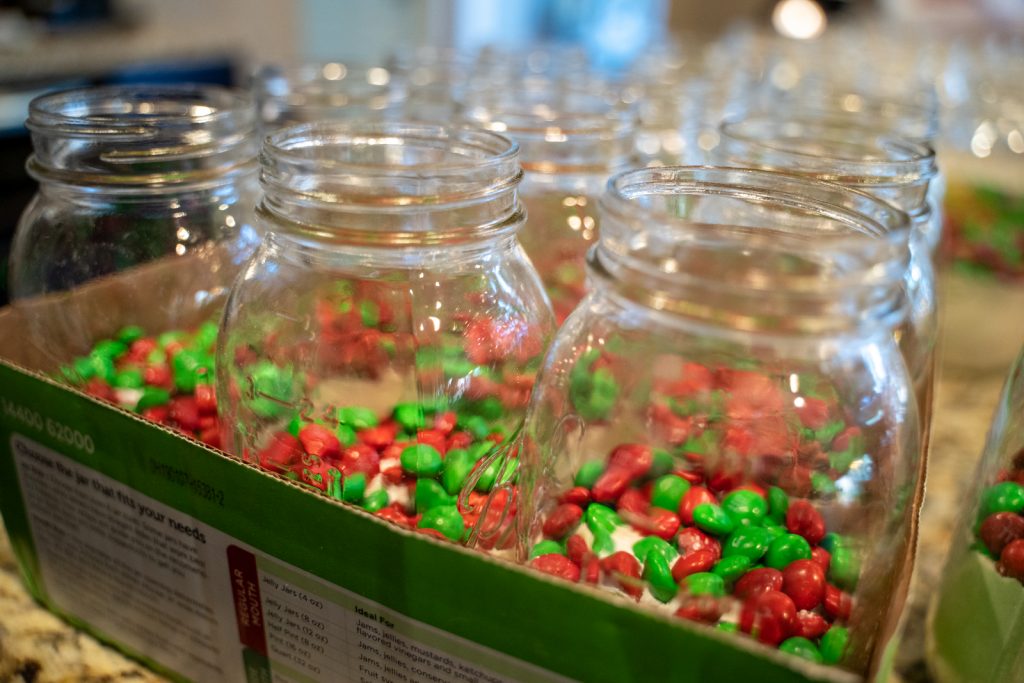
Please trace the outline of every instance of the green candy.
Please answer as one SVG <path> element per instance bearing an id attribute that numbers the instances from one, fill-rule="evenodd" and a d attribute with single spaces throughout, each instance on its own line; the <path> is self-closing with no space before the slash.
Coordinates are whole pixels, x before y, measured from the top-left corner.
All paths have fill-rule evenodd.
<path id="1" fill-rule="evenodd" d="M 499 399 L 493 396 L 490 396 L 475 402 L 470 406 L 471 411 L 478 416 L 490 421 L 496 421 L 504 416 L 504 407 Z"/>
<path id="2" fill-rule="evenodd" d="M 711 503 L 703 503 L 694 507 L 693 516 L 695 525 L 699 528 L 719 536 L 725 536 L 733 531 L 736 524 L 729 514 L 718 505 Z"/>
<path id="3" fill-rule="evenodd" d="M 599 534 L 610 536 L 618 526 L 623 524 L 622 520 L 615 511 L 604 505 L 595 503 L 588 506 L 585 513 L 585 521 L 588 527 L 595 536 Z"/>
<path id="4" fill-rule="evenodd" d="M 301 416 L 302 415 L 297 414 L 290 419 L 286 428 L 289 434 L 297 438 L 303 426 L 304 421 Z"/>
<path id="5" fill-rule="evenodd" d="M 194 335 L 192 344 L 194 348 L 201 350 L 211 350 L 215 344 L 218 336 L 218 324 L 208 321 L 201 324 Z"/>
<path id="6" fill-rule="evenodd" d="M 860 574 L 860 561 L 858 553 L 851 547 L 842 545 L 835 548 L 831 555 L 828 572 L 829 581 L 844 590 L 853 591 L 856 587 Z"/>
<path id="7" fill-rule="evenodd" d="M 72 373 L 83 381 L 87 381 L 96 375 L 96 369 L 90 357 L 79 357 L 72 361 L 71 369 Z"/>
<path id="8" fill-rule="evenodd" d="M 115 359 L 127 350 L 127 346 L 123 342 L 112 340 L 102 340 L 95 345 L 90 353 L 93 356 L 102 356 L 111 359 Z"/>
<path id="9" fill-rule="evenodd" d="M 603 473 L 605 469 L 604 462 L 597 460 L 591 460 L 583 463 L 577 471 L 574 481 L 575 486 L 591 489 Z"/>
<path id="10" fill-rule="evenodd" d="M 498 457 L 485 468 L 477 482 L 475 489 L 481 492 L 490 492 L 495 486 L 499 486 L 513 480 L 518 472 L 519 462 L 517 458 Z"/>
<path id="11" fill-rule="evenodd" d="M 818 498 L 827 498 L 835 496 L 837 492 L 837 488 L 835 483 L 827 474 L 820 472 L 815 472 L 811 474 L 811 481 L 812 487 Z"/>
<path id="12" fill-rule="evenodd" d="M 618 397 L 619 387 L 612 373 L 606 368 L 600 368 L 595 371 L 591 371 L 592 364 L 600 357 L 600 350 L 591 350 L 581 356 L 570 373 L 570 386 L 569 393 L 570 399 L 580 416 L 587 420 L 601 420 L 609 415 Z"/>
<path id="13" fill-rule="evenodd" d="M 147 354 L 146 363 L 151 364 L 158 365 L 166 363 L 167 359 L 167 352 L 160 348 L 155 348 Z"/>
<path id="14" fill-rule="evenodd" d="M 661 538 L 654 536 L 648 536 L 637 542 L 632 547 L 633 553 L 641 563 L 647 562 L 651 553 L 656 553 L 662 555 L 667 562 L 672 563 L 678 556 L 678 552 L 674 546 Z"/>
<path id="15" fill-rule="evenodd" d="M 441 482 L 445 490 L 450 494 L 456 494 L 461 490 L 474 466 L 475 462 L 469 452 L 463 449 L 453 449 L 445 455 Z"/>
<path id="16" fill-rule="evenodd" d="M 721 505 L 731 518 L 741 525 L 752 524 L 759 524 L 767 514 L 768 504 L 763 497 L 751 491 L 737 490 L 726 495 L 723 499 Z"/>
<path id="17" fill-rule="evenodd" d="M 59 374 L 62 380 L 71 384 L 78 384 L 82 379 L 75 371 L 72 365 L 62 365 L 59 369 Z"/>
<path id="18" fill-rule="evenodd" d="M 115 376 L 116 372 L 113 360 L 109 357 L 102 355 L 93 355 L 88 358 L 86 362 L 91 366 L 92 370 L 90 377 L 97 377 L 108 383 L 112 382 Z M 76 370 L 79 368 L 76 362 Z"/>
<path id="19" fill-rule="evenodd" d="M 819 545 L 830 553 L 834 553 L 838 547 L 844 547 L 849 545 L 848 541 L 842 536 L 834 532 L 826 533 Z"/>
<path id="20" fill-rule="evenodd" d="M 440 454 L 433 446 L 425 444 L 414 444 L 405 448 L 400 455 L 400 463 L 403 469 L 419 477 L 435 477 L 441 470 L 444 463 Z"/>
<path id="21" fill-rule="evenodd" d="M 268 359 L 257 363 L 249 368 L 249 379 L 252 389 L 252 397 L 248 402 L 249 408 L 261 418 L 274 418 L 280 416 L 287 408 L 287 404 L 291 403 L 294 391 L 293 382 L 294 377 L 293 372 L 289 369 L 278 367 Z"/>
<path id="22" fill-rule="evenodd" d="M 141 388 L 145 385 L 143 372 L 136 368 L 125 368 L 114 375 L 113 386 L 119 388 Z"/>
<path id="23" fill-rule="evenodd" d="M 140 412 L 149 408 L 165 405 L 170 402 L 170 393 L 166 390 L 155 387 L 148 386 L 143 388 L 142 393 L 136 405 L 135 410 Z"/>
<path id="24" fill-rule="evenodd" d="M 816 663 L 823 663 L 823 656 L 813 642 L 806 638 L 802 637 L 790 637 L 781 643 L 778 648 L 779 650 Z"/>
<path id="25" fill-rule="evenodd" d="M 461 426 L 464 430 L 470 432 L 475 439 L 485 439 L 490 433 L 491 429 L 490 425 L 486 419 L 478 415 L 474 415 L 465 419 Z"/>
<path id="26" fill-rule="evenodd" d="M 668 474 L 674 468 L 675 461 L 672 455 L 667 450 L 655 448 L 652 453 L 652 464 L 647 476 L 657 478 Z"/>
<path id="27" fill-rule="evenodd" d="M 650 552 L 647 556 L 644 566 L 642 577 L 648 582 L 650 592 L 658 601 L 665 603 L 673 599 L 678 591 L 678 586 L 672 576 L 669 560 L 659 552 Z"/>
<path id="28" fill-rule="evenodd" d="M 465 523 L 457 507 L 453 505 L 435 507 L 424 513 L 418 525 L 419 528 L 429 528 L 438 531 L 448 539 L 457 542 L 462 538 L 465 528 Z"/>
<path id="29" fill-rule="evenodd" d="M 135 325 L 130 325 L 122 328 L 116 335 L 117 339 L 122 343 L 128 345 L 136 341 L 144 336 L 144 331 L 142 327 Z"/>
<path id="30" fill-rule="evenodd" d="M 376 512 L 388 505 L 389 501 L 389 496 L 386 490 L 382 489 L 378 489 L 365 497 L 362 503 L 362 507 L 369 512 Z"/>
<path id="31" fill-rule="evenodd" d="M 827 664 L 838 664 L 842 659 L 848 644 L 849 636 L 847 628 L 840 626 L 833 626 L 821 637 L 820 644 L 820 652 L 823 662 Z"/>
<path id="32" fill-rule="evenodd" d="M 412 403 L 402 403 L 395 406 L 393 416 L 396 421 L 402 428 L 406 432 L 413 433 L 425 427 L 427 423 L 424 409 L 421 405 Z"/>
<path id="33" fill-rule="evenodd" d="M 185 336 L 185 333 L 180 331 L 169 331 L 161 334 L 156 338 L 156 342 L 159 347 L 166 350 L 168 346 L 183 340 Z"/>
<path id="34" fill-rule="evenodd" d="M 497 446 L 491 442 L 483 442 L 481 443 L 473 444 L 468 451 L 474 464 L 493 451 Z"/>
<path id="35" fill-rule="evenodd" d="M 1024 508 L 1024 486 L 1011 481 L 1005 481 L 990 487 L 983 493 L 980 506 L 979 520 L 983 520 L 992 514 L 999 512 L 1007 512 L 1020 513 Z"/>
<path id="36" fill-rule="evenodd" d="M 357 440 L 356 432 L 352 427 L 346 424 L 339 424 L 334 431 L 342 447 L 346 447 L 354 445 Z"/>
<path id="37" fill-rule="evenodd" d="M 681 499 L 691 487 L 690 483 L 681 477 L 671 474 L 666 474 L 655 480 L 652 487 L 651 500 L 651 505 L 677 513 L 679 509 Z"/>
<path id="38" fill-rule="evenodd" d="M 708 572 L 701 572 L 688 575 L 683 582 L 683 586 L 691 596 L 704 596 L 721 597 L 726 594 L 725 583 L 722 577 L 714 573 Z"/>
<path id="39" fill-rule="evenodd" d="M 714 627 L 718 630 L 729 633 L 736 633 L 739 631 L 739 627 L 737 623 L 733 622 L 720 622 Z"/>
<path id="40" fill-rule="evenodd" d="M 379 323 L 379 308 L 377 304 L 370 300 L 362 300 L 359 305 L 361 321 L 364 327 L 371 328 L 375 328 Z"/>
<path id="41" fill-rule="evenodd" d="M 792 562 L 799 559 L 811 559 L 811 548 L 807 541 L 799 535 L 788 533 L 774 539 L 768 549 L 765 560 L 767 566 L 781 571 Z"/>
<path id="42" fill-rule="evenodd" d="M 415 486 L 415 508 L 417 513 L 422 513 L 439 506 L 455 506 L 457 502 L 454 497 L 448 494 L 439 482 L 429 479 L 419 479 Z"/>
<path id="43" fill-rule="evenodd" d="M 734 555 L 729 557 L 724 557 L 715 564 L 712 569 L 712 573 L 719 576 L 727 583 L 731 583 L 738 579 L 753 567 L 753 562 L 749 557 L 742 555 Z"/>
<path id="44" fill-rule="evenodd" d="M 542 555 L 555 554 L 565 555 L 565 548 L 559 542 L 552 540 L 543 540 L 534 545 L 529 555 L 529 559 L 533 559 Z"/>
<path id="45" fill-rule="evenodd" d="M 751 562 L 755 562 L 765 555 L 773 541 L 773 534 L 765 528 L 749 526 L 739 528 L 729 535 L 722 547 L 722 555 L 726 558 L 737 556 L 747 557 Z"/>
<path id="46" fill-rule="evenodd" d="M 773 540 L 778 537 L 787 533 L 789 531 L 783 526 L 770 521 L 766 521 L 762 527 L 770 536 Z"/>
<path id="47" fill-rule="evenodd" d="M 347 502 L 352 503 L 359 503 L 364 499 L 367 482 L 365 473 L 361 472 L 357 472 L 345 478 L 342 485 L 342 499 Z"/>
<path id="48" fill-rule="evenodd" d="M 768 495 L 769 517 L 778 524 L 783 524 L 789 507 L 789 497 L 781 488 L 773 486 L 768 489 Z"/>
<path id="49" fill-rule="evenodd" d="M 356 406 L 349 406 L 337 409 L 336 417 L 339 422 L 349 426 L 354 429 L 359 430 L 370 428 L 378 425 L 378 419 L 375 413 L 371 410 L 367 408 Z"/>

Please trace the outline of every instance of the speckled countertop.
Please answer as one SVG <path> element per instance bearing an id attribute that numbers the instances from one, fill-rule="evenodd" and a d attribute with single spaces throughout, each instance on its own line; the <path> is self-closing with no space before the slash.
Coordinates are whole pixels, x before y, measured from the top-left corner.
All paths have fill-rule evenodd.
<path id="1" fill-rule="evenodd" d="M 905 683 L 923 683 L 929 680 L 922 660 L 924 616 L 928 598 L 938 579 L 962 495 L 968 489 L 1010 358 L 1006 350 L 1020 347 L 1024 335 L 1018 332 L 1024 324 L 1024 291 L 1015 292 L 1009 301 L 993 302 L 991 292 L 955 286 L 946 289 L 948 306 L 944 324 L 945 352 L 939 371 L 931 442 L 932 448 L 916 572 L 897 666 Z M 68 682 L 161 681 L 165 680 L 76 630 L 35 604 L 23 588 L 4 532 L 0 528 L 0 681 L 45 683 Z M 978 300 L 990 303 L 989 330 L 979 330 L 975 324 L 965 325 L 958 308 L 974 309 Z M 987 340 L 1003 349 L 997 353 L 978 340 Z"/>

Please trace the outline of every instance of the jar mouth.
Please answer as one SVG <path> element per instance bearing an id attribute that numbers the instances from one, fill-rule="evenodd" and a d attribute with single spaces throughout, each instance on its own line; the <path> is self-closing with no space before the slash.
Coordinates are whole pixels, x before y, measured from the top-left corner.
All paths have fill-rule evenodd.
<path id="1" fill-rule="evenodd" d="M 425 123 L 355 121 L 351 122 L 318 122 L 286 128 L 267 137 L 261 154 L 263 185 L 328 203 L 364 205 L 368 208 L 450 205 L 485 197 L 516 186 L 522 173 L 518 164 L 518 145 L 505 137 L 484 130 Z"/>
<path id="2" fill-rule="evenodd" d="M 725 151 L 731 163 L 747 164 L 772 170 L 793 171 L 810 174 L 817 179 L 859 186 L 895 186 L 927 183 L 937 174 L 935 152 L 927 145 L 888 134 L 870 126 L 833 118 L 815 119 L 781 119 L 765 116 L 757 116 L 722 123 L 720 127 Z"/>
<path id="3" fill-rule="evenodd" d="M 241 166 L 252 166 L 256 156 L 255 114 L 251 98 L 240 92 L 214 86 L 139 85 L 74 89 L 38 97 L 30 104 L 27 125 L 33 136 L 34 152 L 28 163 L 29 172 L 41 179 L 83 184 L 134 185 L 166 185 L 197 182 L 223 174 Z"/>
<path id="4" fill-rule="evenodd" d="M 385 67 L 339 62 L 321 62 L 282 67 L 266 65 L 256 70 L 252 77 L 252 88 L 255 93 L 262 120 L 268 122 L 284 119 L 292 122 L 355 117 L 377 110 L 384 110 L 398 103 L 402 98 L 402 91 L 395 70 Z"/>
<path id="5" fill-rule="evenodd" d="M 868 194 L 794 174 L 751 169 L 703 166 L 651 168 L 625 172 L 610 179 L 600 202 L 602 233 L 589 261 L 594 272 L 616 282 L 620 291 L 657 309 L 727 323 L 736 327 L 777 331 L 819 331 L 845 329 L 870 319 L 897 320 L 906 305 L 898 289 L 908 265 L 909 221 L 905 213 Z"/>

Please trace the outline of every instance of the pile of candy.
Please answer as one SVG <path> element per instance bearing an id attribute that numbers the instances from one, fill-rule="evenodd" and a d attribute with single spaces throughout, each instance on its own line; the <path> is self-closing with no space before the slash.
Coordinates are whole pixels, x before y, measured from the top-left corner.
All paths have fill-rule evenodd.
<path id="1" fill-rule="evenodd" d="M 977 540 L 976 549 L 996 561 L 996 567 L 1000 574 L 1024 582 L 1024 448 L 1013 459 L 1011 469 L 1003 473 L 999 482 L 986 489 L 981 498 L 977 524 L 974 529 Z"/>
<path id="2" fill-rule="evenodd" d="M 497 425 L 505 410 L 497 400 L 487 399 L 464 405 L 459 412 L 425 404 L 398 404 L 391 414 L 382 418 L 368 408 L 352 406 L 336 409 L 334 416 L 310 421 L 297 415 L 292 418 L 287 430 L 276 432 L 254 460 L 265 469 L 316 488 L 339 500 L 359 506 L 391 522 L 459 543 L 467 540 L 485 515 L 478 544 L 487 549 L 510 542 L 516 502 L 514 485 L 520 464 L 511 452 L 497 458 L 486 459 L 505 439 L 504 430 Z M 460 500 L 460 492 L 470 483 L 473 490 Z M 495 492 L 490 506 L 485 505 L 490 493 Z"/>
<path id="3" fill-rule="evenodd" d="M 990 186 L 951 183 L 948 189 L 945 205 L 947 223 L 945 249 L 946 255 L 957 269 L 967 272 L 993 275 L 999 278 L 1018 281 L 1024 278 L 1024 195 L 1015 195 Z"/>
<path id="4" fill-rule="evenodd" d="M 858 554 L 842 536 L 827 532 L 823 517 L 809 500 L 791 498 L 780 488 L 717 481 L 692 470 L 676 470 L 668 453 L 637 444 L 623 444 L 612 450 L 606 461 L 589 461 L 577 470 L 573 488 L 564 492 L 543 522 L 544 539 L 533 546 L 531 566 L 570 581 L 611 586 L 640 601 L 663 606 L 680 617 L 750 634 L 761 642 L 813 661 L 835 663 L 841 659 L 847 638 L 845 623 L 853 606 L 850 594 L 859 579 Z"/>
<path id="5" fill-rule="evenodd" d="M 92 396 L 138 413 L 146 419 L 180 431 L 213 447 L 221 447 L 221 435 L 214 386 L 214 354 L 218 329 L 216 323 L 206 322 L 194 330 L 166 332 L 155 337 L 149 336 L 138 326 L 126 326 L 114 338 L 98 341 L 88 354 L 74 359 L 72 363 L 61 368 L 60 374 L 62 378 Z"/>

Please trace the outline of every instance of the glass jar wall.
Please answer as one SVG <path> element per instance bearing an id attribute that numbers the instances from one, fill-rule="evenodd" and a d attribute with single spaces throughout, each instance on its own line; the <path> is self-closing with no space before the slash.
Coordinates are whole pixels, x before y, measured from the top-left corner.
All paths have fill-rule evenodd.
<path id="1" fill-rule="evenodd" d="M 35 150 L 27 165 L 40 190 L 21 218 L 12 248 L 10 277 L 12 295 L 29 320 L 29 341 L 47 354 L 47 371 L 63 363 L 62 376 L 95 395 L 138 411 L 159 407 L 165 419 L 172 393 L 192 396 L 197 384 L 212 383 L 215 324 L 232 280 L 259 242 L 252 221 L 257 182 L 255 112 L 248 96 L 215 87 L 129 86 L 75 90 L 40 97 L 31 104 L 28 122 Z M 194 336 L 180 331 L 203 324 L 203 332 Z M 191 347 L 175 361 L 167 351 Z M 188 433 L 199 435 L 198 421 L 189 420 Z M 180 330 L 157 341 L 154 334 Z"/>
<path id="2" fill-rule="evenodd" d="M 904 313 L 901 279 L 908 261 L 906 215 L 869 196 L 796 176 L 738 169 L 669 167 L 628 172 L 614 177 L 601 203 L 602 235 L 587 259 L 591 291 L 560 329 L 545 359 L 521 441 L 521 550 L 535 568 L 568 579 L 598 584 L 651 608 L 730 631 L 741 630 L 774 647 L 811 659 L 866 671 L 876 646 L 891 632 L 901 604 L 891 599 L 906 577 L 900 556 L 910 531 L 918 430 L 910 383 L 890 329 Z"/>
<path id="3" fill-rule="evenodd" d="M 929 610 L 926 649 L 929 668 L 939 683 L 1007 683 L 1024 679 L 1024 353 L 1023 349 L 1007 377 L 974 480 L 973 489 L 966 498 L 939 588 Z"/>
<path id="4" fill-rule="evenodd" d="M 394 521 L 454 540 L 468 539 L 477 524 L 485 495 L 514 476 L 515 467 L 475 471 L 486 454 L 518 428 L 554 322 L 540 282 L 516 237 L 524 218 L 517 191 L 521 175 L 516 144 L 483 130 L 420 124 L 355 122 L 307 124 L 269 136 L 262 155 L 264 197 L 258 211 L 267 238 L 234 287 L 224 318 L 218 354 L 218 379 L 229 450 L 247 461 Z M 474 471 L 473 489 L 457 500 Z M 508 526 L 512 519 L 496 518 L 493 523 Z"/>
<path id="5" fill-rule="evenodd" d="M 596 202 L 609 175 L 630 165 L 634 148 L 635 116 L 633 109 L 622 103 L 615 92 L 596 85 L 586 90 L 574 87 L 568 81 L 533 79 L 467 94 L 463 114 L 468 121 L 507 135 L 520 144 L 525 175 L 521 194 L 529 217 L 521 237 L 522 243 L 541 276 L 558 320 L 562 321 L 584 295 L 583 261 L 587 248 L 596 240 L 599 231 Z"/>

